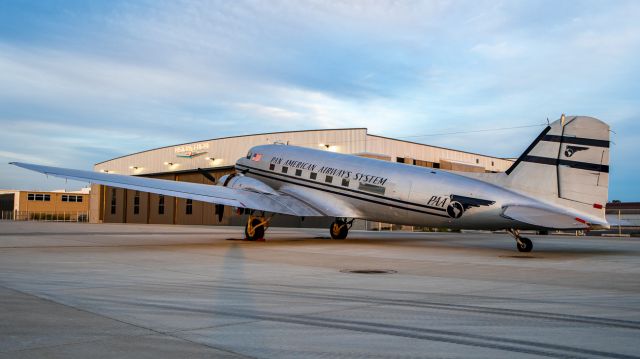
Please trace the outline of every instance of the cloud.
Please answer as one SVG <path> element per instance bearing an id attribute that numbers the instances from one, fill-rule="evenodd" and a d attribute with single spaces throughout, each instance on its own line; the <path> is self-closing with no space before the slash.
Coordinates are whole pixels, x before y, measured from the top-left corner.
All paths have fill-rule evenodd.
<path id="1" fill-rule="evenodd" d="M 196 0 L 190 1 L 112 1 L 92 6 L 68 1 L 53 7 L 41 4 L 17 7 L 0 4 L 0 124 L 6 130 L 0 133 L 0 152 L 10 155 L 37 157 L 43 153 L 53 162 L 84 168 L 114 156 L 165 145 L 250 132 L 343 127 L 368 127 L 370 132 L 391 137 L 536 124 L 559 117 L 561 113 L 594 115 L 627 132 L 638 132 L 640 73 L 637 58 L 640 54 L 640 4 L 634 1 L 607 3 L 595 1 L 562 2 L 546 1 L 495 2 L 440 1 L 302 2 L 278 1 L 267 2 L 237 1 L 222 4 Z M 424 137 L 426 143 L 503 156 L 516 156 L 539 131 L 532 129 Z M 17 177 L 2 176 L 0 187 L 14 186 Z M 630 137 L 621 132 L 617 141 L 627 150 Z M 621 160 L 624 177 L 632 165 Z"/>

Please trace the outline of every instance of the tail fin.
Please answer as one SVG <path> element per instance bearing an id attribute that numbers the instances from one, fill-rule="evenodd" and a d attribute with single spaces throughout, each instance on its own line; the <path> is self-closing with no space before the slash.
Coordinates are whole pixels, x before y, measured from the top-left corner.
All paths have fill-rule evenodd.
<path id="1" fill-rule="evenodd" d="M 591 117 L 563 115 L 560 119 L 550 124 L 536 139 L 507 171 L 507 186 L 535 195 L 543 199 L 554 201 L 604 219 L 604 208 L 608 198 L 609 149 L 609 127 L 606 123 Z"/>

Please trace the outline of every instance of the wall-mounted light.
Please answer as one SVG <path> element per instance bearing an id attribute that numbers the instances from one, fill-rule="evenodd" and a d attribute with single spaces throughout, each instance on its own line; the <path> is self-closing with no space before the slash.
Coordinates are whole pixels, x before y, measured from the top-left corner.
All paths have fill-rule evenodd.
<path id="1" fill-rule="evenodd" d="M 320 143 L 319 146 L 322 147 L 326 147 L 324 148 L 329 149 L 331 146 L 332 145 Z"/>
<path id="2" fill-rule="evenodd" d="M 205 157 L 205 160 L 211 161 L 215 161 L 215 158 L 211 157 Z"/>
<path id="3" fill-rule="evenodd" d="M 164 165 L 173 166 L 174 164 L 175 163 L 169 162 L 164 162 Z"/>
<path id="4" fill-rule="evenodd" d="M 135 166 L 129 166 L 129 169 L 137 170 L 142 168 L 141 167 Z"/>

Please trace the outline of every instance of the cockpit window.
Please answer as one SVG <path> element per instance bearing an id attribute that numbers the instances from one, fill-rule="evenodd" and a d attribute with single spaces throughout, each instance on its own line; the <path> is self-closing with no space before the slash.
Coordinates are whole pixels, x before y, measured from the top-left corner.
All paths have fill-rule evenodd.
<path id="1" fill-rule="evenodd" d="M 251 159 L 252 152 L 250 151 L 249 151 L 246 157 L 246 159 Z"/>

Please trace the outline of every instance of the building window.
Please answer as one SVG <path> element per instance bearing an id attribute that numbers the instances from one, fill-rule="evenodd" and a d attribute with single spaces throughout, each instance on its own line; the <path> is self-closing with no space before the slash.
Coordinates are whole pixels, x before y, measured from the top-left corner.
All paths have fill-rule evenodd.
<path id="1" fill-rule="evenodd" d="M 295 175 L 297 176 L 301 176 L 302 174 L 302 170 L 300 169 L 296 169 Z"/>
<path id="2" fill-rule="evenodd" d="M 433 168 L 440 168 L 440 163 L 433 163 Z"/>
<path id="3" fill-rule="evenodd" d="M 50 194 L 38 194 L 28 193 L 27 195 L 27 199 L 30 201 L 50 201 Z"/>
<path id="4" fill-rule="evenodd" d="M 165 205 L 165 199 L 164 195 L 159 195 L 158 208 L 158 214 L 160 215 L 164 215 Z"/>
<path id="5" fill-rule="evenodd" d="M 348 187 L 349 185 L 349 180 L 345 178 L 343 178 L 342 181 L 342 186 Z"/>
<path id="6" fill-rule="evenodd" d="M 116 214 L 116 189 L 114 188 L 112 188 L 111 195 L 111 214 L 114 215 Z"/>
<path id="7" fill-rule="evenodd" d="M 282 169 L 282 173 L 287 173 L 288 171 L 288 167 L 283 166 Z"/>
<path id="8" fill-rule="evenodd" d="M 270 164 L 269 167 L 270 170 L 275 170 L 275 164 Z"/>
<path id="9" fill-rule="evenodd" d="M 188 215 L 192 215 L 193 211 L 193 203 L 192 199 L 186 199 L 186 208 L 185 208 L 187 216 Z"/>
<path id="10" fill-rule="evenodd" d="M 476 164 L 479 164 L 479 159 L 476 159 Z"/>
<path id="11" fill-rule="evenodd" d="M 331 176 L 326 176 L 325 181 L 327 183 L 332 183 L 333 177 Z"/>
<path id="12" fill-rule="evenodd" d="M 402 157 L 397 157 L 397 162 L 400 163 L 405 163 L 405 159 Z"/>
<path id="13" fill-rule="evenodd" d="M 140 211 L 140 192 L 138 191 L 135 192 L 134 201 L 133 215 L 138 215 Z"/>
<path id="14" fill-rule="evenodd" d="M 494 166 L 494 161 L 491 161 L 491 166 Z"/>
<path id="15" fill-rule="evenodd" d="M 317 176 L 317 173 L 313 172 L 311 172 L 310 175 L 310 179 L 315 180 L 316 180 Z"/>
<path id="16" fill-rule="evenodd" d="M 79 196 L 73 195 L 62 195 L 61 197 L 61 201 L 64 202 L 82 202 L 83 200 L 82 196 L 78 195 Z"/>

